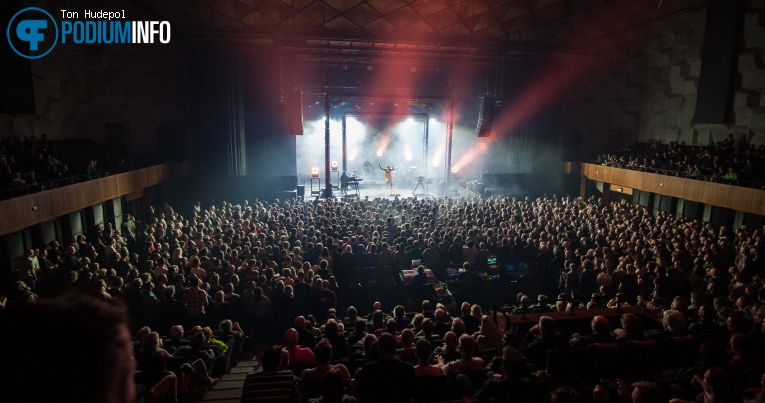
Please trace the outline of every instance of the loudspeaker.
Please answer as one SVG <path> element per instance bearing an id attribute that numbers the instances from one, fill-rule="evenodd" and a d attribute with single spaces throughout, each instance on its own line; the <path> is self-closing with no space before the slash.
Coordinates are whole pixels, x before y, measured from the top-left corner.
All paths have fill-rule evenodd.
<path id="1" fill-rule="evenodd" d="M 305 185 L 298 185 L 297 188 L 297 197 L 304 198 L 305 198 Z"/>
<path id="2" fill-rule="evenodd" d="M 495 115 L 495 101 L 494 97 L 487 97 L 489 96 L 480 98 L 479 112 L 476 133 L 477 137 L 487 137 L 491 135 L 493 128 L 493 122 Z"/>
<path id="3" fill-rule="evenodd" d="M 288 125 L 289 131 L 291 135 L 303 135 L 303 122 L 302 99 L 302 93 L 299 91 L 292 91 L 287 97 L 287 105 Z"/>

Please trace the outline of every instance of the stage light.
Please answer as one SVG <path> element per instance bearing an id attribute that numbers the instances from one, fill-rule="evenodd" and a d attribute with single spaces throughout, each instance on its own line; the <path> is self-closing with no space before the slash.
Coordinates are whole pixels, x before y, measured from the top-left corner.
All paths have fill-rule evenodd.
<path id="1" fill-rule="evenodd" d="M 319 169 L 318 167 L 315 167 L 311 168 L 311 177 L 314 178 L 318 178 L 319 176 Z"/>
<path id="2" fill-rule="evenodd" d="M 439 124 L 435 118 L 431 118 L 429 121 L 429 124 L 434 126 Z"/>
<path id="3" fill-rule="evenodd" d="M 332 161 L 331 164 L 331 170 L 333 171 L 337 171 L 338 169 L 338 162 L 336 161 Z"/>
<path id="4" fill-rule="evenodd" d="M 436 149 L 432 159 L 432 163 L 431 163 L 433 167 L 438 167 L 443 159 L 445 151 L 445 147 L 442 146 L 437 148 Z"/>
<path id="5" fill-rule="evenodd" d="M 350 150 L 349 151 L 348 156 L 348 160 L 350 161 L 354 161 L 358 155 L 359 151 L 359 149 L 355 148 Z"/>
<path id="6" fill-rule="evenodd" d="M 412 125 L 415 123 L 414 118 L 410 117 L 408 118 L 407 119 L 407 124 Z"/>
<path id="7" fill-rule="evenodd" d="M 387 148 L 389 144 L 391 139 L 389 134 L 385 134 L 382 138 L 377 150 L 377 157 L 382 157 L 382 156 L 384 152 Z"/>
<path id="8" fill-rule="evenodd" d="M 367 71 L 373 71 L 373 66 L 369 65 L 367 67 Z"/>
<path id="9" fill-rule="evenodd" d="M 451 170 L 452 173 L 456 173 L 458 172 L 458 168 L 456 167 L 452 167 Z"/>
<path id="10" fill-rule="evenodd" d="M 409 146 L 407 145 L 406 144 L 405 151 L 405 157 L 406 161 L 411 161 L 412 159 L 412 152 Z"/>

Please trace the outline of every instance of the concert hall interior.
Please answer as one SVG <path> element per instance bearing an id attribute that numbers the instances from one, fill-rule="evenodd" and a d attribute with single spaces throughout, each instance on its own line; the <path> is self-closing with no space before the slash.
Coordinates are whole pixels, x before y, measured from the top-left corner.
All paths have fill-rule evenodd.
<path id="1" fill-rule="evenodd" d="M 327 402 L 596 402 L 765 401 L 765 0 L 51 0 L 2 0 L 0 52 L 0 358 L 0 402 L 252 401 Z"/>

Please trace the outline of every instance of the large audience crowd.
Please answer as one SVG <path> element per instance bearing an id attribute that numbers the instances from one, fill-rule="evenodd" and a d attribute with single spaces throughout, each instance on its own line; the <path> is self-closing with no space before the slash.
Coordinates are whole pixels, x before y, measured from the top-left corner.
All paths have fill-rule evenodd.
<path id="1" fill-rule="evenodd" d="M 710 224 L 626 204 L 601 205 L 596 200 L 553 196 L 536 199 L 484 198 L 442 198 L 394 200 L 280 200 L 202 207 L 197 204 L 185 217 L 166 204 L 141 223 L 127 215 L 119 229 L 108 223 L 85 236 L 33 250 L 15 266 L 18 280 L 7 296 L 4 320 L 33 317 L 34 306 L 71 289 L 91 290 L 98 300 L 122 300 L 128 309 L 135 361 L 140 372 L 135 391 L 147 401 L 194 401 L 204 394 L 231 363 L 261 353 L 262 370 L 247 375 L 241 401 L 392 402 L 446 400 L 466 396 L 480 401 L 631 402 L 688 401 L 720 402 L 765 401 L 761 386 L 765 381 L 765 286 L 761 228 L 715 228 Z M 349 273 L 359 268 L 390 267 L 392 272 L 410 268 L 413 259 L 432 269 L 439 281 L 450 281 L 445 268 L 464 267 L 456 308 L 445 306 L 435 299 L 405 300 L 394 306 L 348 306 Z M 502 310 L 472 303 L 482 291 L 473 274 L 493 254 L 500 265 L 523 262 L 559 295 L 518 296 L 519 308 Z M 624 313 L 617 323 L 596 314 L 587 330 L 570 334 L 548 313 L 531 328 L 497 326 L 503 317 L 519 311 L 534 313 L 612 308 L 643 307 L 644 314 Z M 0 340 L 4 353 L 29 352 L 24 341 L 28 328 L 12 341 Z"/>
<path id="2" fill-rule="evenodd" d="M 724 141 L 713 143 L 708 146 L 686 146 L 673 142 L 663 144 L 656 140 L 636 144 L 618 152 L 598 155 L 595 163 L 629 169 L 640 170 L 695 179 L 758 187 L 762 187 L 765 182 L 765 146 L 756 147 L 751 144 L 737 143 L 730 133 Z"/>

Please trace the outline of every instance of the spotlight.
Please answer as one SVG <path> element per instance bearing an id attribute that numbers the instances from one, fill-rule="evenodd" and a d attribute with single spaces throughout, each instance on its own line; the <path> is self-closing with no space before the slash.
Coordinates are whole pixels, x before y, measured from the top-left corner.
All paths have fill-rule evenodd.
<path id="1" fill-rule="evenodd" d="M 314 178 L 318 178 L 319 176 L 319 169 L 318 167 L 315 167 L 311 168 L 311 177 Z"/>
<path id="2" fill-rule="evenodd" d="M 456 167 L 452 167 L 451 170 L 452 173 L 456 173 L 458 172 L 458 168 Z"/>
<path id="3" fill-rule="evenodd" d="M 381 151 L 377 151 L 377 157 L 381 157 L 383 154 L 383 152 Z"/>
<path id="4" fill-rule="evenodd" d="M 338 162 L 336 161 L 332 161 L 331 164 L 331 170 L 333 171 L 337 171 L 338 169 Z"/>

